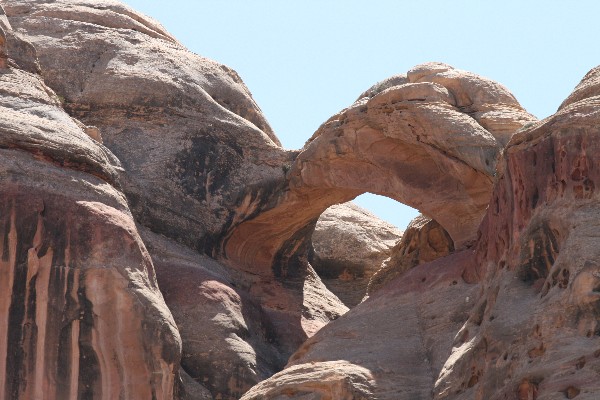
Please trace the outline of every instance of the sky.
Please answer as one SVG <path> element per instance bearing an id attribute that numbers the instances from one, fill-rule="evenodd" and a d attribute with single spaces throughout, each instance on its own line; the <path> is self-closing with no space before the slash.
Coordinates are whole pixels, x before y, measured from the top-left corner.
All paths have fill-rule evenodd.
<path id="1" fill-rule="evenodd" d="M 540 118 L 552 115 L 589 69 L 600 64 L 600 1 L 581 1 L 532 0 L 528 1 L 398 0 L 305 0 L 301 1 L 279 0 L 125 0 L 126 4 L 158 20 L 191 51 L 227 65 L 236 70 L 250 90 L 284 146 L 290 149 L 299 149 L 318 127 L 331 116 L 354 102 L 358 95 L 375 83 L 392 75 L 405 72 L 415 65 L 430 61 L 439 61 L 488 77 L 505 85 L 528 111 Z M 381 196 L 361 195 L 356 202 L 382 218 L 403 229 L 418 211 Z"/>

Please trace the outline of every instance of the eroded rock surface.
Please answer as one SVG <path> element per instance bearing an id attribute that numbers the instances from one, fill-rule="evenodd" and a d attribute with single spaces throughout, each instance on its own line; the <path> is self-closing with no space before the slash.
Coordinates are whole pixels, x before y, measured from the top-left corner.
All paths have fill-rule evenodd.
<path id="1" fill-rule="evenodd" d="M 489 200 L 497 158 L 511 133 L 534 118 L 524 110 L 504 87 L 479 76 L 455 69 L 445 64 L 433 63 L 416 67 L 407 74 L 406 83 L 388 87 L 384 84 L 366 92 L 374 97 L 364 97 L 323 124 L 308 142 L 294 161 L 288 174 L 289 188 L 274 200 L 270 208 L 234 227 L 227 236 L 222 252 L 225 257 L 238 264 L 267 269 L 277 268 L 276 264 L 290 257 L 300 249 L 306 230 L 328 206 L 349 200 L 366 191 L 390 197 L 420 210 L 438 221 L 449 234 L 457 247 L 461 248 L 473 241 Z M 403 82 L 396 77 L 390 83 Z"/>
<path id="2" fill-rule="evenodd" d="M 478 270 L 482 280 L 482 295 L 478 301 L 478 312 L 473 314 L 463 329 L 464 337 L 455 343 L 453 353 L 435 385 L 436 398 L 461 399 L 481 398 L 500 399 L 519 393 L 520 398 L 564 398 L 595 399 L 600 391 L 598 380 L 600 339 L 600 257 L 597 244 L 599 202 L 595 186 L 600 178 L 597 167 L 599 148 L 596 140 L 600 118 L 599 92 L 594 68 L 584 79 L 555 115 L 515 135 L 510 141 L 489 208 L 481 228 L 482 237 L 478 245 Z M 468 371 L 475 371 L 475 384 L 470 387 L 460 380 Z"/>
<path id="3" fill-rule="evenodd" d="M 467 284 L 461 277 L 465 270 L 473 267 L 474 255 L 471 250 L 466 250 L 414 268 L 388 285 L 307 340 L 290 359 L 287 368 L 253 388 L 242 399 L 373 399 L 406 400 L 431 398 L 431 391 L 436 377 L 450 354 L 454 336 L 467 319 L 479 289 L 477 284 Z M 343 363 L 343 368 L 338 371 L 334 363 Z"/>
<path id="4" fill-rule="evenodd" d="M 121 161 L 126 172 L 121 178 L 124 190 L 137 221 L 157 232 L 176 239 L 197 250 L 210 253 L 214 238 L 229 224 L 241 193 L 249 186 L 259 185 L 265 191 L 284 177 L 281 166 L 290 156 L 278 146 L 278 141 L 244 84 L 234 71 L 225 66 L 189 52 L 156 22 L 113 0 L 62 0 L 58 1 L 6 1 L 2 3 L 13 27 L 36 47 L 45 83 L 60 95 L 65 109 L 89 126 L 97 126 L 105 144 Z"/>
<path id="5" fill-rule="evenodd" d="M 487 399 L 598 398 L 600 361 L 600 256 L 597 249 L 599 207 L 596 189 L 600 99 L 597 68 L 591 71 L 553 117 L 537 122 L 504 87 L 487 79 L 438 63 L 424 64 L 374 85 L 349 107 L 325 122 L 300 152 L 284 151 L 238 75 L 227 67 L 190 53 L 156 22 L 113 0 L 0 1 L 0 235 L 0 397 L 11 399 L 240 399 Z M 310 239 L 322 211 L 367 191 L 384 195 L 419 209 L 435 220 L 416 220 L 372 282 L 370 298 L 350 311 L 324 284 L 307 259 Z M 319 259 L 342 260 L 340 253 L 317 251 Z M 343 291 L 336 290 L 349 305 L 358 301 Z M 364 277 L 374 269 L 364 266 Z"/>
<path id="6" fill-rule="evenodd" d="M 600 366 L 599 303 L 600 275 L 597 246 L 599 204 L 595 186 L 598 179 L 596 138 L 599 124 L 600 94 L 593 90 L 596 75 L 593 69 L 555 115 L 515 134 L 510 141 L 498 169 L 499 176 L 475 246 L 417 266 L 398 276 L 358 306 L 308 340 L 291 358 L 285 370 L 258 385 L 246 394 L 246 398 L 282 399 L 325 398 L 337 389 L 336 384 L 309 373 L 298 376 L 298 367 L 318 369 L 341 360 L 353 366 L 356 374 L 365 369 L 370 372 L 367 399 L 546 399 L 595 399 L 600 391 L 597 377 Z M 367 386 L 357 380 L 348 379 L 343 387 L 345 397 Z"/>
<path id="7" fill-rule="evenodd" d="M 62 138 L 67 131 L 61 132 L 42 146 L 33 139 L 19 144 L 43 153 L 63 164 L 77 164 L 91 173 L 113 182 L 118 180 L 137 223 L 184 245 L 195 252 L 213 254 L 226 230 L 243 219 L 250 218 L 269 201 L 271 194 L 280 190 L 285 179 L 284 166 L 290 163 L 296 153 L 283 150 L 250 93 L 236 73 L 228 67 L 189 52 L 156 22 L 115 1 L 2 1 L 15 33 L 34 44 L 45 83 L 58 93 L 55 103 L 81 122 L 81 127 L 88 135 L 79 149 L 71 149 Z M 296 281 L 285 283 L 271 275 L 235 274 L 235 283 L 251 294 L 249 299 L 231 305 L 231 321 L 213 325 L 223 349 L 206 356 L 203 344 L 197 345 L 194 329 L 182 329 L 185 359 L 203 359 L 202 363 L 225 363 L 221 358 L 226 352 L 232 365 L 245 364 L 238 383 L 226 383 L 228 370 L 218 370 L 218 377 L 206 366 L 202 377 L 188 368 L 189 374 L 219 394 L 236 398 L 242 389 L 274 372 L 272 364 L 279 365 L 312 333 L 348 309 L 325 288 L 313 271 L 306 267 Z M 241 308 L 255 316 L 262 314 L 273 329 L 275 351 L 286 355 L 262 357 L 260 349 L 256 349 L 259 361 L 246 363 L 249 352 L 246 337 L 227 349 L 228 322 L 236 323 Z M 187 290 L 190 298 L 168 298 L 175 315 L 183 315 L 193 301 L 192 293 L 181 280 L 173 278 L 173 287 L 181 281 L 180 291 Z M 218 296 L 228 298 L 231 293 L 228 280 L 216 291 L 203 316 L 208 318 L 211 301 L 216 308 Z M 117 168 L 107 169 L 102 146 L 89 147 L 101 140 L 110 151 L 108 155 L 119 162 Z M 262 324 L 249 325 L 250 337 L 262 337 Z M 175 263 L 167 266 L 185 275 L 190 271 Z M 230 263 L 227 267 L 234 274 L 238 266 Z M 71 129 L 77 124 L 70 119 L 65 126 Z M 225 395 L 225 385 L 232 392 Z M 13 139 L 4 135 L 0 140 Z M 197 295 L 206 298 L 201 290 Z"/>
<path id="8" fill-rule="evenodd" d="M 0 70 L 0 210 L 0 351 L 0 397 L 6 399 L 145 398 L 172 399 L 179 364 L 181 343 L 178 331 L 158 289 L 151 260 L 139 235 L 118 181 L 119 162 L 110 151 L 86 135 L 84 125 L 74 120 L 61 109 L 59 99 L 40 77 L 21 69 L 11 61 L 6 69 Z M 8 60 L 12 58 L 9 45 Z"/>
<path id="9" fill-rule="evenodd" d="M 143 237 L 155 264 L 158 284 L 172 312 L 183 340 L 181 365 L 187 375 L 207 388 L 216 399 L 237 399 L 251 387 L 282 369 L 286 362 L 288 355 L 281 352 L 274 326 L 257 301 L 251 297 L 248 288 L 242 286 L 230 270 L 209 257 L 197 253 L 160 235 L 144 230 Z"/>
<path id="10" fill-rule="evenodd" d="M 454 243 L 446 231 L 435 221 L 422 215 L 420 215 L 410 222 L 403 235 L 401 240 L 390 250 L 390 257 L 384 261 L 380 267 L 372 276 L 368 284 L 367 294 L 372 294 L 401 274 L 416 266 L 448 255 L 454 251 Z"/>
<path id="11" fill-rule="evenodd" d="M 312 249 L 309 255 L 309 261 L 326 286 L 349 307 L 353 307 L 361 301 L 366 293 L 367 285 L 372 275 L 380 268 L 383 261 L 390 256 L 391 250 L 401 237 L 402 233 L 398 228 L 378 218 L 366 210 L 352 203 L 345 203 L 330 207 L 320 216 L 311 238 Z"/>

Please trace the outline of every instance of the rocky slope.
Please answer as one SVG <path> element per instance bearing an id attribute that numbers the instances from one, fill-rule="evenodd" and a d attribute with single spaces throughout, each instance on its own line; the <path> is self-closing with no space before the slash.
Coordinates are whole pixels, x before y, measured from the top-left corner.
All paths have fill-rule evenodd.
<path id="1" fill-rule="evenodd" d="M 552 117 L 537 122 L 501 84 L 441 63 L 424 64 L 372 86 L 352 105 L 326 121 L 300 151 L 284 150 L 240 78 L 228 67 L 189 52 L 156 22 L 113 0 L 3 0 L 0 11 L 0 255 L 0 399 L 520 399 L 597 398 L 600 364 L 598 225 L 596 133 L 600 108 L 599 69 L 592 70 Z M 384 195 L 417 208 L 428 216 L 415 219 L 398 243 L 399 232 L 350 205 L 331 207 L 367 191 Z M 369 281 L 368 299 L 348 311 L 363 298 Z"/>

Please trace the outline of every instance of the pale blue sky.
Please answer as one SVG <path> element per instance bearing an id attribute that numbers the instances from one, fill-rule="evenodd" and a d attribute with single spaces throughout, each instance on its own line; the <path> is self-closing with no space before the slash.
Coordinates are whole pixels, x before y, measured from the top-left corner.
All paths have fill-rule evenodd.
<path id="1" fill-rule="evenodd" d="M 507 86 L 526 109 L 540 118 L 551 115 L 588 70 L 600 63 L 600 1 L 464 1 L 456 0 L 406 1 L 306 0 L 302 1 L 266 0 L 193 1 L 189 0 L 125 0 L 130 6 L 157 19 L 190 50 L 228 65 L 240 74 L 286 148 L 299 149 L 323 121 L 354 101 L 359 94 L 376 82 L 394 74 L 401 73 L 422 62 L 439 61 L 489 77 Z M 414 210 L 390 200 L 371 195 L 360 197 L 357 202 L 403 229 L 415 214 Z"/>

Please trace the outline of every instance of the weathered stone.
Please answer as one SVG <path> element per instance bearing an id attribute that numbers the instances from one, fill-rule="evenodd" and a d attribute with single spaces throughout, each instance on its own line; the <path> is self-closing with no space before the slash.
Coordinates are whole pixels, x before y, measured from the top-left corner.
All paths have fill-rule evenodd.
<path id="1" fill-rule="evenodd" d="M 593 139 L 598 134 L 600 102 L 594 87 L 595 72 L 587 75 L 576 91 L 581 99 L 566 103 L 554 116 L 520 131 L 512 137 L 498 168 L 498 178 L 474 247 L 416 266 L 398 276 L 362 303 L 309 339 L 291 358 L 286 369 L 252 389 L 248 394 L 262 393 L 264 398 L 317 398 L 332 386 L 308 371 L 300 377 L 294 368 L 310 366 L 316 371 L 324 364 L 342 360 L 370 372 L 373 384 L 365 398 L 380 399 L 427 398 L 460 400 L 465 399 L 529 399 L 577 397 L 592 400 L 600 391 L 597 376 L 600 367 L 599 310 L 600 265 L 597 242 L 599 203 L 595 185 L 600 178 L 596 163 L 600 149 Z M 294 392 L 278 392 L 291 378 L 301 383 L 301 389 Z"/>
<path id="2" fill-rule="evenodd" d="M 179 374 L 181 378 L 179 400 L 212 400 L 214 399 L 209 390 L 202 385 L 197 382 L 192 378 L 181 368 Z"/>
<path id="3" fill-rule="evenodd" d="M 101 140 L 120 160 L 120 166 L 104 172 L 102 163 L 90 163 L 104 153 L 93 150 L 85 157 L 59 143 L 55 147 L 38 149 L 61 163 L 72 165 L 72 159 L 82 158 L 81 166 L 102 177 L 119 180 L 136 221 L 154 232 L 175 240 L 200 253 L 218 254 L 229 229 L 268 205 L 271 195 L 280 191 L 285 180 L 285 165 L 290 163 L 296 153 L 284 150 L 238 75 L 226 66 L 196 55 L 184 48 L 157 23 L 116 1 L 62 0 L 53 2 L 39 1 L 19 1 L 3 2 L 11 24 L 20 34 L 36 46 L 45 82 L 58 93 L 61 106 L 85 124 L 77 127 L 91 135 L 85 139 L 90 148 L 101 149 L 95 128 L 102 133 Z M 294 282 L 284 282 L 271 274 L 237 273 L 236 282 L 250 291 L 254 300 L 244 302 L 266 316 L 267 323 L 274 324 L 275 343 L 284 360 L 312 333 L 348 309 L 325 288 L 313 271 L 305 266 Z M 261 367 L 231 387 L 231 393 L 237 393 L 249 384 L 273 372 L 269 367 Z M 242 365 L 245 359 L 243 344 L 227 353 Z M 210 389 L 221 390 L 227 371 L 222 371 Z M 186 349 L 193 343 L 195 332 L 191 329 L 184 332 Z M 250 326 L 251 335 L 261 336 L 259 324 Z M 228 263 L 232 271 L 239 269 L 235 263 Z M 35 146 L 35 135 L 26 145 Z M 203 347 L 193 357 L 202 357 Z M 252 365 L 248 364 L 243 371 L 250 371 Z M 240 305 L 231 308 L 237 313 Z M 281 363 L 275 356 L 272 363 Z"/>
<path id="4" fill-rule="evenodd" d="M 342 393 L 348 398 L 390 400 L 431 398 L 431 391 L 435 378 L 450 354 L 454 336 L 467 319 L 479 289 L 478 284 L 468 284 L 461 277 L 465 270 L 473 267 L 474 253 L 469 249 L 425 264 L 419 265 L 387 285 L 343 316 L 323 328 L 315 335 L 306 341 L 290 359 L 287 368 L 252 389 L 241 399 L 270 399 L 339 398 L 327 394 Z M 338 380 L 324 378 L 323 371 L 328 371 L 331 376 L 339 376 Z M 335 363 L 340 363 L 343 367 L 339 372 Z M 295 389 L 286 393 L 285 388 Z"/>
<path id="5" fill-rule="evenodd" d="M 0 69 L 4 69 L 8 68 L 8 58 L 6 42 L 6 35 L 1 25 L 0 27 Z"/>
<path id="6" fill-rule="evenodd" d="M 599 95 L 600 95 L 600 66 L 597 66 L 589 71 L 577 86 L 575 89 L 561 105 L 559 111 L 570 105 L 578 102 L 582 100 L 591 99 Z"/>
<path id="7" fill-rule="evenodd" d="M 454 251 L 454 245 L 452 240 L 446 231 L 435 221 L 421 215 L 411 221 L 403 235 L 401 240 L 392 248 L 390 257 L 383 262 L 381 266 L 373 275 L 368 284 L 367 294 L 370 295 L 398 276 L 410 269 L 416 266 L 436 259 L 448 255 Z"/>
<path id="8" fill-rule="evenodd" d="M 312 363 L 296 365 L 289 368 L 284 373 L 273 376 L 272 380 L 257 385 L 244 395 L 241 399 L 250 400 L 260 400 L 270 398 L 283 400 L 293 398 L 308 400 L 364 400 L 372 398 L 373 375 L 368 369 L 345 361 L 331 361 L 333 362 Z M 277 385 L 272 385 L 270 381 L 276 381 Z"/>
<path id="9" fill-rule="evenodd" d="M 216 236 L 232 221 L 232 211 L 247 188 L 259 185 L 266 190 L 284 178 L 281 167 L 291 156 L 278 146 L 278 141 L 244 84 L 234 71 L 211 60 L 195 55 L 181 45 L 157 23 L 115 0 L 63 0 L 59 1 L 18 1 L 2 2 L 13 27 L 36 46 L 46 84 L 58 93 L 68 111 L 87 125 L 100 128 L 105 145 L 121 160 L 127 173 L 122 176 L 123 187 L 137 221 L 155 231 L 176 239 L 200 251 L 210 253 Z"/>
<path id="10" fill-rule="evenodd" d="M 436 398 L 471 399 L 475 393 L 483 398 L 499 399 L 519 393 L 520 398 L 539 398 L 564 397 L 565 388 L 576 387 L 580 392 L 577 398 L 594 399 L 600 391 L 597 376 L 600 360 L 593 354 L 600 346 L 600 315 L 599 311 L 600 263 L 597 242 L 599 203 L 594 184 L 600 179 L 596 165 L 600 149 L 594 138 L 599 134 L 600 108 L 598 87 L 594 83 L 596 70 L 592 70 L 556 114 L 537 124 L 516 134 L 509 143 L 487 214 L 481 227 L 481 238 L 478 244 L 478 275 L 481 279 L 482 293 L 478 301 L 481 305 L 462 328 L 470 333 L 468 343 L 479 351 L 465 351 L 465 344 L 457 343 L 436 384 Z M 459 378 L 472 370 L 476 365 L 480 375 L 477 384 L 470 388 L 462 387 Z"/>
<path id="11" fill-rule="evenodd" d="M 218 399 L 238 399 L 251 387 L 282 369 L 288 356 L 280 352 L 274 327 L 257 302 L 253 299 L 235 276 L 235 272 L 211 259 L 159 235 L 143 229 L 143 238 L 155 264 L 158 283 L 167 304 L 172 312 L 182 338 L 182 368 L 190 378 L 210 390 L 211 395 Z M 184 385 L 187 391 L 189 385 Z"/>
<path id="12" fill-rule="evenodd" d="M 396 227 L 381 220 L 372 214 L 352 203 L 345 203 L 330 207 L 320 216 L 311 238 L 312 249 L 309 255 L 309 261 L 325 285 L 349 307 L 353 307 L 361 301 L 366 293 L 367 285 L 371 277 L 380 267 L 383 260 L 389 257 L 391 249 L 399 240 L 402 234 Z"/>
<path id="13" fill-rule="evenodd" d="M 437 64 L 419 66 L 419 74 L 408 76 L 409 83 L 390 87 L 382 91 L 377 87 L 372 98 L 364 97 L 323 124 L 308 142 L 293 163 L 288 173 L 289 189 L 281 191 L 264 211 L 232 228 L 222 250 L 223 256 L 235 263 L 254 269 L 269 269 L 290 255 L 288 250 L 300 248 L 306 234 L 302 234 L 328 206 L 349 200 L 366 191 L 390 197 L 420 210 L 435 219 L 449 234 L 459 249 L 474 240 L 490 196 L 497 158 L 509 134 L 510 128 L 486 130 L 472 114 L 485 111 L 510 121 L 514 130 L 535 119 L 520 107 L 512 95 L 501 86 L 478 76 L 445 66 L 444 72 L 436 72 Z M 490 88 L 490 94 L 486 95 L 486 88 Z M 246 202 L 253 204 L 250 196 Z"/>
<path id="14" fill-rule="evenodd" d="M 124 196 L 118 189 L 118 161 L 108 150 L 88 137 L 59 106 L 59 100 L 40 78 L 15 67 L 0 73 L 0 236 L 0 397 L 8 399 L 39 399 L 50 400 L 82 398 L 143 398 L 172 399 L 175 379 L 179 366 L 181 343 L 175 324 L 158 289 L 151 260 L 138 233 Z"/>
<path id="15" fill-rule="evenodd" d="M 0 397 L 15 399 L 111 398 L 120 399 L 222 398 L 269 399 L 488 399 L 597 398 L 600 361 L 600 254 L 597 249 L 599 204 L 597 195 L 600 113 L 599 68 L 591 71 L 552 117 L 536 122 L 502 85 L 441 63 L 424 64 L 374 85 L 351 106 L 325 122 L 300 152 L 284 151 L 237 74 L 228 68 L 190 53 L 157 23 L 112 0 L 14 1 L 0 7 L 0 235 Z M 346 314 L 347 308 L 325 287 L 307 259 L 313 228 L 324 209 L 367 191 L 382 194 L 422 210 L 435 221 L 416 221 L 380 272 L 374 276 L 371 296 Z M 157 280 L 175 317 L 166 308 Z M 339 250 L 326 257 L 342 261 Z M 176 321 L 183 336 L 183 362 L 179 335 Z M 140 224 L 149 253 L 135 225 Z"/>

